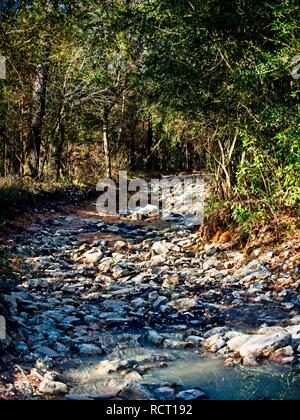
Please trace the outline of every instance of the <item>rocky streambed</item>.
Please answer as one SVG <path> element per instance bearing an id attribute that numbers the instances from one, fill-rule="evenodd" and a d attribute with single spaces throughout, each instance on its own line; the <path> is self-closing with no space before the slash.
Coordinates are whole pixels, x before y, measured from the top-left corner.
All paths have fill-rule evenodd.
<path id="1" fill-rule="evenodd" d="M 7 246 L 17 262 L 18 282 L 5 277 L 4 282 L 13 285 L 13 290 L 2 295 L 9 312 L 10 333 L 3 345 L 9 351 L 2 354 L 1 393 L 6 398 L 20 397 L 29 399 L 52 398 L 85 399 L 176 399 L 187 400 L 207 398 L 229 399 L 234 398 L 249 399 L 253 398 L 300 399 L 300 319 L 299 238 L 293 238 L 272 249 L 255 249 L 250 258 L 228 245 L 208 244 L 199 251 L 195 250 L 198 235 L 194 227 L 189 228 L 176 222 L 132 222 L 128 220 L 104 221 L 99 217 L 85 217 L 75 214 L 42 220 L 14 237 Z"/>

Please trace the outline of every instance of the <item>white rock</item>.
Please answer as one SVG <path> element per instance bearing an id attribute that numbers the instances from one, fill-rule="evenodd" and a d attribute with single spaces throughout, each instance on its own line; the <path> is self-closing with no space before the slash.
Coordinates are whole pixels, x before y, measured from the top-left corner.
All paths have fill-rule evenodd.
<path id="1" fill-rule="evenodd" d="M 129 271 L 121 266 L 119 265 L 117 265 L 113 267 L 112 272 L 112 277 L 116 280 L 124 277 L 128 275 L 129 273 Z"/>
<path id="2" fill-rule="evenodd" d="M 163 346 L 164 348 L 177 349 L 183 349 L 187 347 L 188 347 L 188 343 L 183 341 L 178 341 L 170 339 L 165 339 L 163 342 Z"/>
<path id="3" fill-rule="evenodd" d="M 123 249 L 127 249 L 128 245 L 127 242 L 123 241 L 116 241 L 114 245 L 114 249 L 118 251 Z"/>
<path id="4" fill-rule="evenodd" d="M 138 382 L 142 380 L 142 376 L 137 372 L 136 371 L 132 371 L 128 373 L 125 376 L 126 380 L 128 380 L 134 382 Z"/>
<path id="5" fill-rule="evenodd" d="M 286 329 L 282 328 L 284 327 L 276 326 L 272 327 L 266 326 L 267 327 L 262 326 L 258 331 L 257 334 L 264 335 L 273 335 L 277 333 L 286 333 Z"/>
<path id="6" fill-rule="evenodd" d="M 51 381 L 46 379 L 44 379 L 41 383 L 39 388 L 39 392 L 46 395 L 56 395 L 67 394 L 68 392 L 68 388 L 64 383 Z"/>
<path id="7" fill-rule="evenodd" d="M 164 241 L 158 241 L 160 242 L 155 242 L 152 247 L 152 250 L 155 254 L 160 255 L 164 255 L 168 253 L 172 247 L 172 244 L 168 242 Z"/>
<path id="8" fill-rule="evenodd" d="M 259 335 L 249 336 L 249 338 L 238 350 L 242 358 L 254 356 L 252 357 L 269 357 L 273 352 L 279 348 L 287 346 L 291 341 L 291 335 L 286 333 L 278 333 L 278 334 L 263 336 Z"/>
<path id="9" fill-rule="evenodd" d="M 103 254 L 100 250 L 96 249 L 92 249 L 84 253 L 82 257 L 84 258 L 87 263 L 92 264 L 96 264 L 101 261 L 102 257 L 103 259 Z"/>
<path id="10" fill-rule="evenodd" d="M 202 345 L 202 344 L 204 340 L 202 337 L 196 336 L 189 336 L 186 338 L 186 342 L 190 344 L 197 345 L 197 346 Z"/>
<path id="11" fill-rule="evenodd" d="M 203 270 L 208 270 L 208 269 L 216 267 L 218 264 L 219 266 L 220 261 L 215 257 L 211 257 L 207 259 L 206 259 L 203 264 Z"/>
<path id="12" fill-rule="evenodd" d="M 295 358 L 294 355 L 294 350 L 292 346 L 286 346 L 288 347 L 281 348 L 277 350 L 271 355 L 270 360 L 271 360 L 278 363 L 284 364 L 288 364 L 293 363 Z"/>
<path id="13" fill-rule="evenodd" d="M 224 336 L 224 340 L 225 339 L 228 341 L 239 336 L 241 336 L 241 332 L 239 331 L 233 331 L 235 330 L 227 332 Z"/>
<path id="14" fill-rule="evenodd" d="M 223 348 L 226 344 L 225 340 L 223 339 L 221 335 L 217 334 L 216 334 L 205 340 L 203 344 L 205 348 L 206 348 L 213 352 L 216 352 Z"/>
<path id="15" fill-rule="evenodd" d="M 244 334 L 240 334 L 231 339 L 227 342 L 227 345 L 230 350 L 235 352 L 239 350 L 249 339 L 251 336 Z"/>
<path id="16" fill-rule="evenodd" d="M 180 252 L 180 247 L 171 243 L 171 242 L 164 241 L 160 241 L 158 242 L 154 242 L 153 247 L 152 245 L 152 250 L 155 254 L 160 255 L 166 255 L 171 251 L 176 252 Z"/>
<path id="17" fill-rule="evenodd" d="M 141 220 L 148 217 L 157 215 L 159 213 L 159 209 L 158 207 L 154 205 L 149 204 L 144 207 L 139 207 L 132 209 L 129 208 L 129 211 L 132 215 L 132 219 L 135 220 Z"/>
<path id="18" fill-rule="evenodd" d="M 299 339 L 300 339 L 300 325 L 293 325 L 295 326 L 287 327 L 286 330 L 287 332 L 292 335 L 292 339 L 296 340 Z"/>

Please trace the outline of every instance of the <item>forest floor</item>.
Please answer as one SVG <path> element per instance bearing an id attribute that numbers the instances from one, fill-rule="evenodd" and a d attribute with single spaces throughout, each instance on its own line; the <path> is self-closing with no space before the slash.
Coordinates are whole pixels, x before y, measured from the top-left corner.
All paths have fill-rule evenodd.
<path id="1" fill-rule="evenodd" d="M 3 296 L 8 312 L 8 336 L 1 356 L 0 399 L 130 399 L 187 400 L 204 398 L 300 399 L 300 308 L 299 231 L 294 231 L 277 243 L 268 246 L 257 243 L 249 256 L 231 244 L 216 244 L 208 243 L 199 248 L 196 227 L 187 227 L 177 221 L 167 222 L 151 218 L 135 222 L 128 218 L 100 218 L 91 202 L 76 207 L 70 206 L 53 213 L 20 218 L 14 230 L 9 232 L 2 238 L 12 257 L 13 272 L 2 279 L 10 289 Z"/>

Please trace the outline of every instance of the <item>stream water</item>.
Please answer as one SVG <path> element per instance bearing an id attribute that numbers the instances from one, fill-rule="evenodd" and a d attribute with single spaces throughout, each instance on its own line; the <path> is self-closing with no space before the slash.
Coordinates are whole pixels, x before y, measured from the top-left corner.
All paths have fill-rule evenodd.
<path id="1" fill-rule="evenodd" d="M 148 346 L 133 345 L 115 352 L 110 356 L 112 361 L 119 356 L 123 360 L 142 360 L 147 356 L 162 357 L 167 360 L 167 366 L 163 368 L 152 369 L 143 375 L 141 383 L 150 389 L 159 386 L 176 386 L 180 389 L 201 389 L 212 400 L 300 400 L 300 371 L 294 368 L 277 365 L 266 362 L 258 367 L 249 367 L 237 366 L 233 368 L 225 367 L 222 358 L 201 356 L 192 350 L 178 350 L 168 351 Z M 103 364 L 104 357 L 96 359 L 81 359 L 79 368 L 66 370 L 66 373 L 75 385 L 70 394 L 95 397 L 106 393 L 107 385 L 115 380 L 114 384 L 118 383 L 120 375 L 116 373 L 108 374 Z"/>

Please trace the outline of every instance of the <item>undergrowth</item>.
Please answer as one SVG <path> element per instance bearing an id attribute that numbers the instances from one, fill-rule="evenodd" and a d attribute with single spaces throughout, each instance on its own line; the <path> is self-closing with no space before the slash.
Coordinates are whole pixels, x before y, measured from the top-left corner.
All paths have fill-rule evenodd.
<path id="1" fill-rule="evenodd" d="M 274 231 L 279 232 L 283 235 L 290 232 L 294 229 L 300 229 L 300 212 L 299 205 L 279 208 L 266 200 L 249 201 L 229 200 L 224 200 L 211 194 L 207 199 L 205 209 L 205 225 L 207 225 L 212 236 L 219 228 L 223 231 L 230 230 L 236 232 L 241 239 L 246 239 L 255 237 L 263 230 L 271 226 Z"/>

